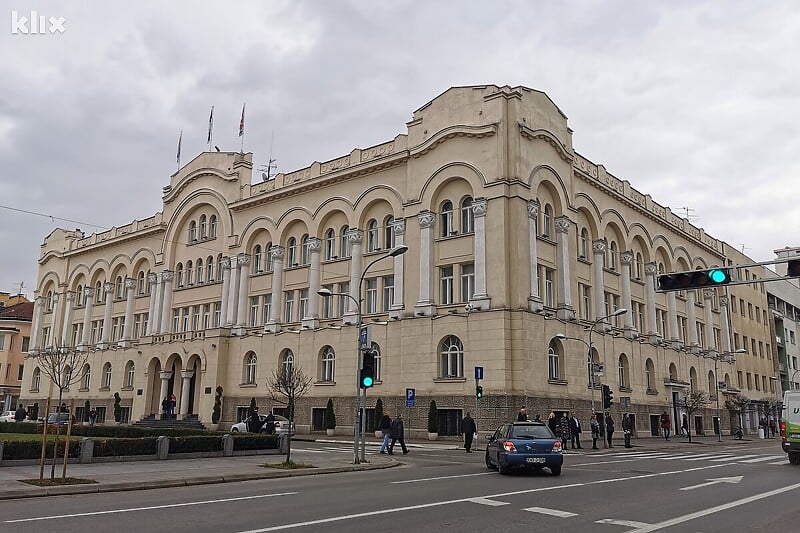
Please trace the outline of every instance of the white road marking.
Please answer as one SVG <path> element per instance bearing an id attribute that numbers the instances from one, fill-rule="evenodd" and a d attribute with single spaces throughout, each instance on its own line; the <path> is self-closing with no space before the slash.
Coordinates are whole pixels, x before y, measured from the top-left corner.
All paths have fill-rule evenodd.
<path id="1" fill-rule="evenodd" d="M 638 461 L 642 458 L 635 458 L 633 459 L 616 460 L 606 461 L 599 461 L 587 463 L 570 464 L 569 466 L 571 467 L 586 466 L 590 466 L 606 464 L 624 463 L 629 462 Z"/>
<path id="2" fill-rule="evenodd" d="M 759 455 L 749 454 L 751 455 L 747 455 L 737 456 L 735 460 L 736 462 L 740 461 L 743 459 L 751 458 L 755 457 L 759 457 Z M 709 460 L 712 462 L 723 462 L 728 461 L 731 459 L 728 457 L 724 457 L 722 458 L 717 458 Z"/>
<path id="3" fill-rule="evenodd" d="M 774 456 L 761 457 L 761 458 L 745 460 L 743 461 L 739 461 L 739 462 L 751 464 L 754 463 L 763 462 L 776 459 L 783 457 L 779 455 L 772 455 Z"/>
<path id="4" fill-rule="evenodd" d="M 562 518 L 567 518 L 577 516 L 577 513 L 575 513 L 553 509 L 544 508 L 540 507 L 530 507 L 522 510 L 525 511 L 532 512 L 554 516 Z"/>
<path id="5" fill-rule="evenodd" d="M 392 484 L 403 484 L 420 482 L 438 480 L 460 478 L 464 477 L 468 477 L 479 476 L 492 474 L 492 472 L 483 472 L 479 473 L 475 473 L 459 475 L 442 476 L 438 477 L 427 478 L 423 478 L 408 480 L 396 481 L 390 483 Z"/>
<path id="6" fill-rule="evenodd" d="M 684 459 L 687 461 L 698 461 L 709 460 L 719 458 L 729 459 L 736 456 L 733 454 L 704 454 L 704 456 L 697 456 L 690 458 Z"/>
<path id="7" fill-rule="evenodd" d="M 223 503 L 265 498 L 298 494 L 298 492 L 279 493 L 230 498 L 222 499 L 191 502 L 134 508 L 87 512 L 70 514 L 46 516 L 40 517 L 10 520 L 3 521 L 6 523 L 14 523 L 39 521 L 88 516 L 92 516 L 114 514 L 129 512 L 146 511 L 159 509 L 163 509 L 202 505 L 218 503 Z"/>
<path id="8" fill-rule="evenodd" d="M 782 465 L 787 464 L 787 462 L 784 458 L 784 460 L 770 463 L 767 464 L 771 465 Z"/>
<path id="9" fill-rule="evenodd" d="M 596 520 L 595 523 L 604 524 L 609 524 L 622 526 L 627 527 L 632 527 L 639 528 L 649 526 L 650 524 L 634 521 L 628 520 L 606 519 Z"/>
<path id="10" fill-rule="evenodd" d="M 474 498 L 470 500 L 473 503 L 490 506 L 500 506 L 509 505 L 509 502 L 501 502 L 485 498 Z"/>
<path id="11" fill-rule="evenodd" d="M 685 491 L 723 483 L 734 484 L 740 483 L 744 476 L 736 476 L 734 477 L 728 477 L 711 479 L 707 480 L 708 482 L 691 486 L 680 488 L 679 490 Z"/>
<path id="12" fill-rule="evenodd" d="M 754 495 L 738 500 L 670 519 L 659 523 L 646 526 L 636 530 L 632 530 L 626 533 L 648 533 L 663 529 L 709 515 L 753 502 L 800 488 L 800 483 L 791 485 L 763 493 Z"/>
<path id="13" fill-rule="evenodd" d="M 666 457 L 661 457 L 657 459 L 668 461 L 673 460 L 685 460 L 693 458 L 697 458 L 701 457 L 708 458 L 713 457 L 717 454 L 711 453 L 706 453 L 702 454 L 688 454 Z"/>

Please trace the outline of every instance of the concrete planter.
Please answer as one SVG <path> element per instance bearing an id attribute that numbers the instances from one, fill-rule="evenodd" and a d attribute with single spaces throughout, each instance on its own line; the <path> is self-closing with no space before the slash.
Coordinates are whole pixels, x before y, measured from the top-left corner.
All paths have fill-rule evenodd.
<path id="1" fill-rule="evenodd" d="M 438 432 L 436 433 L 429 432 L 428 435 L 428 440 L 430 441 L 434 441 L 438 439 Z"/>
<path id="2" fill-rule="evenodd" d="M 326 432 L 328 436 L 335 436 L 335 429 L 327 429 Z"/>

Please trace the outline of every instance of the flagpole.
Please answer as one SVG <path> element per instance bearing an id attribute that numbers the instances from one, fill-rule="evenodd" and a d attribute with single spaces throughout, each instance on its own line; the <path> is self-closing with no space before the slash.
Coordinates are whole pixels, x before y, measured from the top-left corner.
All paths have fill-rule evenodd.
<path id="1" fill-rule="evenodd" d="M 209 119 L 208 138 L 208 151 L 211 152 L 212 143 L 213 139 L 213 114 L 214 106 L 212 105 Z"/>
<path id="2" fill-rule="evenodd" d="M 177 154 L 177 168 L 179 171 L 181 166 L 180 163 L 181 154 L 182 134 L 182 129 L 180 132 L 178 145 Z"/>
<path id="3" fill-rule="evenodd" d="M 243 105 L 242 113 L 240 122 L 239 133 L 240 138 L 241 142 L 240 149 L 240 153 L 244 153 L 243 148 L 244 144 L 245 124 L 245 115 L 246 101 Z"/>

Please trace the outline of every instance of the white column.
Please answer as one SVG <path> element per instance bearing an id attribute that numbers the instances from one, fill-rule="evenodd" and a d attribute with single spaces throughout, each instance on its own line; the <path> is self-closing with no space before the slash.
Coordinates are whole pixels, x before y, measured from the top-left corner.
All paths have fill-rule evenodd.
<path id="1" fill-rule="evenodd" d="M 40 345 L 41 329 L 43 312 L 44 302 L 44 297 L 38 295 L 34 300 L 34 317 L 32 322 L 30 346 L 35 355 L 41 347 Z"/>
<path id="2" fill-rule="evenodd" d="M 189 411 L 189 393 L 191 384 L 191 380 L 194 375 L 194 370 L 181 370 L 182 385 L 181 389 L 180 406 L 178 417 L 181 420 L 185 418 Z"/>
<path id="3" fill-rule="evenodd" d="M 624 323 L 624 333 L 627 338 L 635 338 L 637 335 L 633 320 L 634 316 L 634 311 L 632 307 L 631 284 L 631 266 L 634 259 L 634 254 L 630 251 L 624 251 L 620 255 L 622 270 L 622 306 L 629 311 L 623 315 Z"/>
<path id="4" fill-rule="evenodd" d="M 672 291 L 667 293 L 668 314 L 669 336 L 670 341 L 672 344 L 673 349 L 679 349 L 680 347 L 679 329 L 677 311 L 676 293 Z"/>
<path id="5" fill-rule="evenodd" d="M 592 266 L 594 279 L 593 284 L 594 314 L 596 320 L 606 315 L 605 310 L 604 301 L 605 297 L 604 292 L 604 273 L 603 268 L 606 251 L 606 241 L 603 239 L 592 241 L 593 261 Z M 608 321 L 604 320 L 598 323 L 598 330 L 605 330 Z"/>
<path id="6" fill-rule="evenodd" d="M 658 340 L 656 309 L 655 277 L 657 272 L 657 265 L 652 262 L 645 264 L 646 284 L 646 293 L 647 327 L 647 334 L 652 343 Z"/>
<path id="7" fill-rule="evenodd" d="M 433 234 L 435 222 L 435 214 L 430 211 L 423 211 L 418 214 L 418 219 L 421 230 L 420 241 L 420 266 L 419 289 L 419 298 L 415 308 L 415 314 L 421 316 L 430 316 L 434 314 L 434 308 L 431 296 L 432 288 L 433 252 Z"/>
<path id="8" fill-rule="evenodd" d="M 85 304 L 82 334 L 81 344 L 83 349 L 88 349 L 91 337 L 91 323 L 92 311 L 95 295 L 95 289 L 91 287 L 86 287 L 84 290 L 84 300 Z"/>
<path id="9" fill-rule="evenodd" d="M 155 273 L 151 273 L 148 275 L 149 291 L 148 323 L 145 335 L 148 336 L 152 335 L 154 328 L 154 324 L 157 322 L 156 317 L 156 300 L 158 292 L 157 288 L 158 286 L 158 277 Z"/>
<path id="10" fill-rule="evenodd" d="M 54 293 L 52 296 L 53 307 L 51 313 L 51 323 L 46 344 L 47 347 L 54 347 L 57 338 L 56 334 L 56 330 L 58 325 L 58 317 L 60 294 Z"/>
<path id="11" fill-rule="evenodd" d="M 104 315 L 101 339 L 101 349 L 106 349 L 109 345 L 111 330 L 111 325 L 113 306 L 113 295 L 115 287 L 113 283 L 107 282 L 103 285 L 105 295 L 104 304 Z"/>
<path id="12" fill-rule="evenodd" d="M 343 324 L 355 324 L 357 320 L 357 310 L 356 301 L 361 301 L 360 282 L 362 274 L 362 259 L 361 246 L 363 239 L 363 233 L 357 228 L 351 228 L 348 233 L 347 237 L 350 244 L 351 256 L 350 281 L 350 295 L 356 300 L 348 299 L 348 311 L 343 318 Z"/>
<path id="13" fill-rule="evenodd" d="M 130 346 L 132 338 L 134 304 L 136 280 L 131 278 L 126 278 L 125 282 L 126 294 L 126 307 L 122 338 L 119 344 L 124 347 Z"/>
<path id="14" fill-rule="evenodd" d="M 529 220 L 529 257 L 530 279 L 529 310 L 536 312 L 542 311 L 543 307 L 539 291 L 538 260 L 537 241 L 537 223 L 540 204 L 537 200 L 528 200 L 527 209 Z"/>
<path id="15" fill-rule="evenodd" d="M 689 341 L 689 345 L 695 353 L 699 350 L 699 343 L 697 333 L 696 301 L 696 295 L 695 290 L 687 290 L 686 293 L 687 319 L 687 326 Z"/>
<path id="16" fill-rule="evenodd" d="M 402 319 L 404 314 L 404 259 L 406 254 L 401 254 L 393 257 L 394 265 L 394 284 L 393 301 L 390 306 L 389 317 L 396 320 Z M 404 244 L 405 221 L 401 219 L 392 221 L 392 230 L 394 234 L 394 242 L 396 248 Z"/>
<path id="17" fill-rule="evenodd" d="M 160 335 L 162 328 L 161 320 L 164 295 L 162 278 L 161 274 L 154 274 L 156 277 L 156 288 L 153 292 L 151 297 L 155 299 L 153 311 L 154 315 L 150 317 L 150 322 L 152 323 L 151 332 L 152 335 Z"/>
<path id="18" fill-rule="evenodd" d="M 238 298 L 240 265 L 239 265 L 237 257 L 231 258 L 230 278 L 228 304 L 228 310 L 227 317 L 224 324 L 228 327 L 235 325 L 238 312 Z"/>
<path id="19" fill-rule="evenodd" d="M 251 258 L 248 254 L 240 253 L 237 257 L 237 261 L 239 268 L 239 283 L 238 306 L 236 317 L 236 324 L 238 328 L 244 328 L 247 323 L 247 310 L 249 287 L 249 266 Z"/>
<path id="20" fill-rule="evenodd" d="M 222 281 L 221 303 L 220 314 L 220 326 L 225 328 L 227 322 L 229 302 L 231 267 L 231 259 L 228 257 L 223 257 L 220 266 Z"/>
<path id="21" fill-rule="evenodd" d="M 471 305 L 475 308 L 485 310 L 489 309 L 491 305 L 491 300 L 488 295 L 486 271 L 486 215 L 488 204 L 486 198 L 477 198 L 473 201 L 472 208 L 474 220 L 474 261 L 475 283 L 475 293 L 470 300 Z"/>
<path id="22" fill-rule="evenodd" d="M 67 346 L 71 346 L 70 331 L 74 307 L 75 293 L 71 291 L 65 293 L 66 299 L 65 313 L 64 322 L 62 326 L 61 346 L 65 347 Z"/>
<path id="23" fill-rule="evenodd" d="M 159 375 L 161 379 L 160 396 L 158 402 L 158 407 L 161 408 L 161 403 L 166 397 L 168 393 L 168 389 L 169 381 L 172 378 L 173 372 L 169 371 L 161 371 Z M 162 409 L 160 418 L 163 419 L 165 414 Z"/>
<path id="24" fill-rule="evenodd" d="M 161 322 L 160 327 L 161 333 L 167 334 L 171 332 L 172 328 L 171 312 L 172 302 L 172 283 L 174 275 L 172 271 L 167 270 L 161 273 L 163 298 L 162 303 Z"/>
<path id="25" fill-rule="evenodd" d="M 279 319 L 280 307 L 282 299 L 282 282 L 283 268 L 284 248 L 279 246 L 273 246 L 269 251 L 273 266 L 272 291 L 272 305 L 269 319 L 265 325 L 265 332 L 276 332 L 280 331 Z"/>
<path id="26" fill-rule="evenodd" d="M 309 300 L 306 313 L 307 317 L 301 317 L 302 326 L 306 328 L 315 329 L 319 327 L 319 296 L 318 291 L 320 290 L 321 240 L 315 237 L 311 237 L 307 243 L 307 248 L 310 255 L 311 265 L 309 275 Z"/>
<path id="27" fill-rule="evenodd" d="M 714 289 L 705 288 L 707 289 L 702 289 L 703 293 L 704 303 L 705 335 L 705 347 L 708 352 L 716 352 L 718 347 L 716 347 L 714 343 L 713 326 L 712 301 L 714 294 Z"/>
<path id="28" fill-rule="evenodd" d="M 720 317 L 722 333 L 721 334 L 723 346 L 723 352 L 729 353 L 733 351 L 733 347 L 731 344 L 731 339 L 729 323 L 729 299 L 727 295 L 724 295 L 719 298 L 721 310 Z"/>
<path id="29" fill-rule="evenodd" d="M 557 272 L 558 282 L 558 306 L 557 317 L 563 320 L 574 320 L 575 316 L 571 296 L 571 279 L 570 270 L 571 260 L 569 250 L 569 230 L 571 226 L 571 222 L 567 216 L 562 215 L 556 219 L 557 249 L 557 260 L 558 268 Z"/>

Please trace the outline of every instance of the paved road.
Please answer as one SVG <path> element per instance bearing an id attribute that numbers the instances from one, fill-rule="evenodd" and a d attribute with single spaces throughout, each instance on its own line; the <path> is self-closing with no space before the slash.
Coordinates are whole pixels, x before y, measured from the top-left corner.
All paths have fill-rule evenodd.
<path id="1" fill-rule="evenodd" d="M 797 502 L 800 495 L 800 468 L 789 465 L 775 441 L 755 441 L 708 447 L 690 445 L 645 451 L 618 449 L 596 452 L 570 453 L 565 459 L 564 473 L 559 477 L 538 473 L 503 476 L 485 469 L 482 453 L 469 454 L 450 448 L 416 448 L 407 456 L 398 456 L 406 465 L 385 470 L 118 493 L 80 495 L 9 501 L 0 506 L 0 531 L 27 532 L 55 531 L 72 532 L 215 532 L 318 531 L 333 532 L 376 531 L 431 532 L 473 530 L 577 531 L 610 532 L 684 531 L 701 533 L 770 530 L 797 530 Z M 296 460 L 313 461 L 316 456 L 352 453 L 347 445 L 331 443 L 303 443 L 295 447 Z"/>

